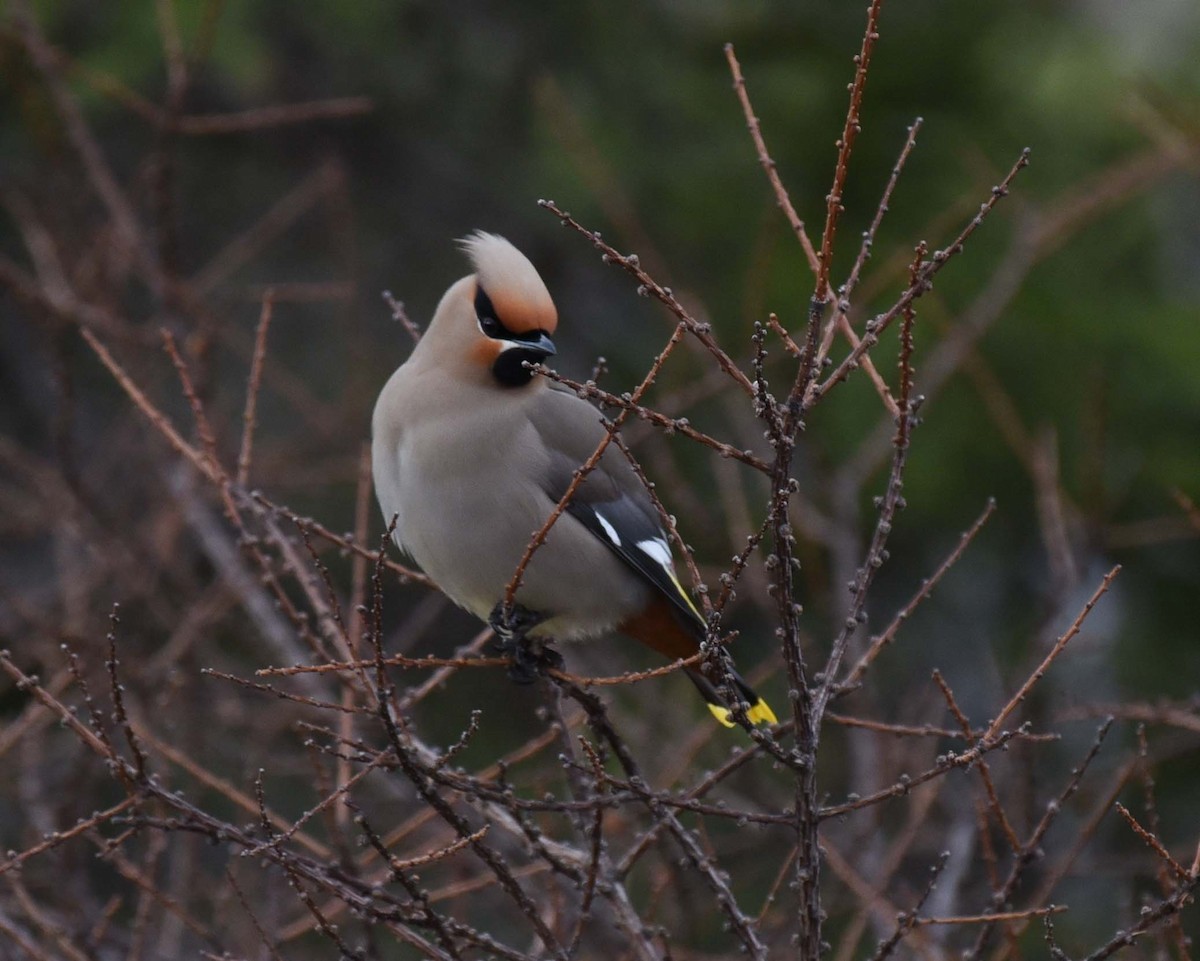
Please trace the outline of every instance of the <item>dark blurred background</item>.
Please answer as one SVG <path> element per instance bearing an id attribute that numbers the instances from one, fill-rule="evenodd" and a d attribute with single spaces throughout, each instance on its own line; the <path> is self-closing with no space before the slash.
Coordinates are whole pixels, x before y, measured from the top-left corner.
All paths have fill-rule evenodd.
<path id="1" fill-rule="evenodd" d="M 752 326 L 773 311 L 798 339 L 814 281 L 756 160 L 721 48 L 732 41 L 771 152 L 811 237 L 819 236 L 866 5 L 754 0 L 538 3 L 52 2 L 11 2 L 0 23 L 0 464 L 4 481 L 1 628 L 12 642 L 40 620 L 74 636 L 98 633 L 114 593 L 130 606 L 148 652 L 172 634 L 171 610 L 211 581 L 212 558 L 113 587 L 113 569 L 194 550 L 171 511 L 161 451 L 76 332 L 87 303 L 104 314 L 93 328 L 179 425 L 190 419 L 156 335 L 164 324 L 184 342 L 227 458 L 235 456 L 247 368 L 264 288 L 277 291 L 251 485 L 336 531 L 353 529 L 360 458 L 375 394 L 410 346 L 380 296 L 389 289 L 423 325 L 444 289 L 467 270 L 452 241 L 479 227 L 508 236 L 537 264 L 561 310 L 559 369 L 582 380 L 603 355 L 609 391 L 631 390 L 671 330 L 669 317 L 535 203 L 550 197 L 673 288 L 735 358 L 748 367 Z M 910 721 L 935 702 L 912 693 L 940 666 L 977 722 L 1011 691 L 1011 668 L 1041 656 L 1116 562 L 1125 570 L 1043 692 L 1042 716 L 1065 721 L 1119 702 L 1137 707 L 1185 760 L 1160 802 L 1165 823 L 1195 826 L 1200 649 L 1200 69 L 1200 6 L 1188 0 L 970 3 L 894 1 L 885 5 L 847 184 L 833 275 L 846 276 L 913 119 L 924 123 L 878 236 L 851 314 L 857 326 L 901 293 L 914 244 L 947 245 L 1028 145 L 1033 164 L 918 306 L 916 388 L 928 397 L 913 443 L 902 514 L 869 609 L 878 630 L 994 496 L 999 512 L 885 656 L 876 696 Z M 823 651 L 839 622 L 887 471 L 891 425 L 866 377 L 857 375 L 812 413 L 801 450 L 802 587 L 813 650 Z M 634 427 L 631 436 L 711 583 L 763 517 L 766 483 L 699 448 Z M 765 451 L 760 428 L 697 351 L 679 353 L 647 399 L 736 445 Z M 27 42 L 30 21 L 156 253 L 166 289 L 145 280 Z M 757 668 L 774 700 L 784 700 L 758 568 L 731 612 L 744 665 Z M 450 651 L 476 631 L 470 620 L 410 589 L 389 596 L 389 615 L 419 632 L 419 650 Z M 607 673 L 651 661 L 621 646 L 573 663 Z M 641 687 L 623 696 L 654 718 L 671 704 Z M 893 336 L 875 352 L 878 368 L 895 383 Z M 153 120 L 163 109 L 190 120 L 173 132 Z M 296 122 L 248 112 L 292 104 Z M 239 651 L 238 633 L 227 625 L 216 646 Z M 664 681 L 679 710 L 685 681 Z M 784 378 L 787 358 L 774 349 L 770 368 Z M 513 708 L 524 732 L 536 727 L 532 713 Z M 463 702 L 484 696 L 467 680 Z M 372 544 L 382 527 L 371 502 Z"/>
<path id="2" fill-rule="evenodd" d="M 580 377 L 604 354 L 612 389 L 629 389 L 669 330 L 663 315 L 534 203 L 549 196 L 643 262 L 712 322 L 731 354 L 748 358 L 750 325 L 772 311 L 797 331 L 813 282 L 755 160 L 721 50 L 733 41 L 772 152 L 809 231 L 818 234 L 864 16 L 858 5 L 773 3 L 371 4 L 306 6 L 255 1 L 180 5 L 173 11 L 188 67 L 180 112 L 199 116 L 337 98 L 368 97 L 371 109 L 350 116 L 174 139 L 169 197 L 154 196 L 152 160 L 164 137 L 122 95 L 168 100 L 161 11 L 152 4 L 34 3 L 33 8 L 115 173 L 165 239 L 172 270 L 213 297 L 213 321 L 246 350 L 264 285 L 281 291 L 270 349 L 292 379 L 263 392 L 264 453 L 288 464 L 271 475 L 277 496 L 337 527 L 350 526 L 356 460 L 375 393 L 408 347 L 379 298 L 389 288 L 424 323 L 447 285 L 466 269 L 451 241 L 478 227 L 502 233 L 523 247 L 545 276 L 564 317 L 562 369 Z M 1129 694 L 1191 696 L 1200 668 L 1194 613 L 1200 545 L 1176 494 L 1200 498 L 1200 204 L 1196 160 L 1200 11 L 1191 3 L 1027 2 L 999 6 L 914 2 L 885 8 L 848 184 L 834 276 L 845 275 L 911 121 L 925 123 L 878 238 L 858 311 L 885 305 L 903 283 L 899 266 L 917 240 L 945 244 L 1026 145 L 1034 161 L 1002 208 L 922 304 L 917 366 L 954 325 L 980 324 L 969 371 L 960 362 L 931 393 L 911 463 L 909 507 L 895 552 L 916 573 L 992 494 L 1001 516 L 927 628 L 957 640 L 956 615 L 1004 647 L 1027 636 L 1062 592 L 1114 561 L 1124 562 L 1111 657 Z M 83 250 L 103 216 L 47 93 L 9 24 L 3 45 L 2 183 L 40 211 L 49 231 Z M 4 431 L 50 455 L 65 414 L 44 339 L 11 290 L 3 298 Z M 880 417 L 873 392 L 855 383 L 811 420 L 805 455 L 815 464 L 841 464 L 858 451 L 857 471 L 881 470 L 865 439 Z M 1051 459 L 1064 537 L 1056 560 L 1043 540 L 1029 451 Z M 722 525 L 692 524 L 679 504 L 686 535 L 715 563 L 726 556 Z M 165 314 L 143 291 L 123 289 L 129 323 L 153 330 Z M 4 256 L 19 265 L 29 258 L 12 214 L 0 222 Z M 693 357 L 666 372 L 667 396 L 705 369 Z M 322 431 L 294 414 L 301 397 L 321 413 Z M 750 447 L 756 432 L 744 422 L 724 428 Z M 244 378 L 244 369 L 214 361 L 215 377 Z M 71 375 L 103 381 L 86 359 Z M 829 506 L 837 493 L 815 487 L 812 500 Z M 215 390 L 216 403 L 241 404 L 237 393 Z"/>

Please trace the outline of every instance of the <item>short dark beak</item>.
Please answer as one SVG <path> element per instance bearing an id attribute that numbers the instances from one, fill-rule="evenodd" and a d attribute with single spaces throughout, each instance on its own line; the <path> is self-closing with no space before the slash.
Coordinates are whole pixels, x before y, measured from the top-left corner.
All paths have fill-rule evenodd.
<path id="1" fill-rule="evenodd" d="M 492 365 L 492 371 L 497 380 L 506 387 L 522 387 L 532 381 L 533 373 L 525 364 L 533 365 L 556 353 L 555 345 L 546 332 L 537 330 L 501 342 L 505 345 Z"/>
<path id="2" fill-rule="evenodd" d="M 539 354 L 544 357 L 556 355 L 556 349 L 554 343 L 546 332 L 538 330 L 527 335 L 528 339 L 523 337 L 519 342 L 522 348 Z"/>

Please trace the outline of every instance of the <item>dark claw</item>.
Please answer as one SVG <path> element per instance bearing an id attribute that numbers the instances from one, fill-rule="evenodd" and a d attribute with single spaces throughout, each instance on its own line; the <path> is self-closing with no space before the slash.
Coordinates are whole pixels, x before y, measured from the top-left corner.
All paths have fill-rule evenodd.
<path id="1" fill-rule="evenodd" d="M 489 625 L 495 633 L 500 641 L 509 643 L 522 641 L 526 634 L 544 620 L 545 616 L 516 603 L 507 613 L 501 600 L 493 609 L 489 617 Z"/>
<path id="2" fill-rule="evenodd" d="M 562 670 L 564 666 L 564 661 L 561 655 L 555 650 L 547 646 L 543 645 L 538 657 L 538 665 L 540 670 Z"/>
<path id="3" fill-rule="evenodd" d="M 508 671 L 510 679 L 519 684 L 531 684 L 546 668 L 560 668 L 563 663 L 561 656 L 554 650 L 546 646 L 544 639 L 529 639 L 526 634 L 545 619 L 545 615 L 516 604 L 507 613 L 502 602 L 497 604 L 489 617 L 489 624 L 496 636 L 492 646 L 500 653 L 509 655 L 514 660 Z"/>
<path id="4" fill-rule="evenodd" d="M 537 678 L 539 674 L 539 664 L 537 658 L 529 648 L 528 644 L 524 642 L 517 645 L 510 653 L 513 658 L 513 662 L 508 670 L 508 676 L 513 682 L 523 685 L 532 684 Z"/>

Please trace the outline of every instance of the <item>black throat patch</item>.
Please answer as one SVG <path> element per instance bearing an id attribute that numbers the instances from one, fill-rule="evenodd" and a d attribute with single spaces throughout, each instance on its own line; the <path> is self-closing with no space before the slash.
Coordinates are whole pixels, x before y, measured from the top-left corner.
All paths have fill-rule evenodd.
<path id="1" fill-rule="evenodd" d="M 506 387 L 520 387 L 529 384 L 534 375 L 532 371 L 523 366 L 526 362 L 533 364 L 540 363 L 545 357 L 544 353 L 538 350 L 510 347 L 501 352 L 491 367 L 492 374 L 499 383 Z"/>

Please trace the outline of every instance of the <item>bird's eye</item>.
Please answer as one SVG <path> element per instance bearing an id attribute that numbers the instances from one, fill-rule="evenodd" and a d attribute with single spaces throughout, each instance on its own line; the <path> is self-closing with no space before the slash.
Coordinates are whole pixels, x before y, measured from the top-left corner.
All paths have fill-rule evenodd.
<path id="1" fill-rule="evenodd" d="M 494 306 L 485 291 L 480 286 L 475 293 L 474 305 L 480 330 L 487 336 L 491 338 L 502 338 L 507 334 L 507 330 L 497 317 Z"/>

